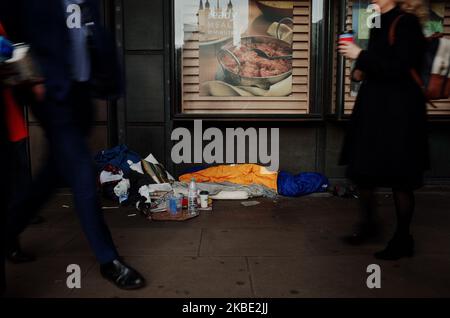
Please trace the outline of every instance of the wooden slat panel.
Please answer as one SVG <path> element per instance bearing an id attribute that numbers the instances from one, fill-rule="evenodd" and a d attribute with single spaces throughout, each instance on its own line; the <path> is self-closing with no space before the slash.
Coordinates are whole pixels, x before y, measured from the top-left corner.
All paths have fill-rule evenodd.
<path id="1" fill-rule="evenodd" d="M 257 97 L 252 99 L 241 97 L 224 98 L 204 97 L 199 96 L 199 91 L 200 87 L 199 82 L 200 78 L 199 59 L 199 35 L 197 31 L 189 35 L 189 40 L 185 42 L 183 53 L 183 70 L 182 83 L 184 100 L 183 105 L 183 110 L 190 113 L 207 112 L 258 113 L 307 113 L 309 108 L 309 85 L 310 63 L 310 33 L 311 5 L 309 0 L 296 0 L 294 3 L 294 11 L 293 15 L 294 23 L 293 48 L 293 95 L 288 97 L 264 98 Z"/>
<path id="2" fill-rule="evenodd" d="M 200 97 L 195 93 L 184 93 L 184 100 L 187 101 L 236 101 L 250 102 L 254 101 L 254 98 L 244 97 L 223 97 L 201 96 Z M 294 93 L 288 97 L 260 97 L 257 101 L 300 101 L 307 102 L 308 97 L 308 93 Z"/>
<path id="3" fill-rule="evenodd" d="M 293 49 L 295 50 L 308 51 L 309 49 L 309 42 L 295 41 L 294 39 L 293 44 Z"/>
<path id="4" fill-rule="evenodd" d="M 204 114 L 205 112 L 209 114 L 242 114 L 242 115 L 246 114 L 250 114 L 252 115 L 256 113 L 259 114 L 272 115 L 280 112 L 276 110 L 266 109 L 260 109 L 256 110 L 252 109 L 233 109 L 231 113 L 229 109 L 211 109 L 197 109 L 196 110 L 190 109 L 186 109 L 186 113 L 193 114 Z M 291 109 L 283 109 L 281 114 L 291 115 L 289 114 L 296 115 L 304 115 L 309 113 L 308 109 L 306 108 L 304 109 L 293 110 Z"/>
<path id="5" fill-rule="evenodd" d="M 309 59 L 302 59 L 294 58 L 293 61 L 293 67 L 305 67 L 309 68 Z M 294 56 L 295 58 L 295 55 Z"/>
<path id="6" fill-rule="evenodd" d="M 309 88 L 308 85 L 299 85 L 294 83 L 293 86 L 293 91 L 294 93 L 298 92 L 307 93 L 309 92 Z"/>
<path id="7" fill-rule="evenodd" d="M 310 37 L 309 34 L 305 34 L 295 33 L 294 34 L 293 38 L 294 42 L 309 42 Z"/>
<path id="8" fill-rule="evenodd" d="M 194 76 L 198 77 L 200 72 L 200 71 L 199 67 L 184 67 L 183 70 L 183 75 L 186 76 Z M 303 76 L 307 77 L 308 75 L 308 68 L 306 67 L 293 67 L 293 75 L 296 76 Z"/>
<path id="9" fill-rule="evenodd" d="M 252 109 L 256 110 L 263 109 L 272 109 L 276 110 L 285 109 L 307 109 L 308 101 L 283 101 L 282 104 L 278 101 L 270 101 L 260 100 L 256 102 L 251 100 L 247 102 L 241 101 L 237 103 L 229 103 L 219 102 L 215 103 L 208 101 L 196 100 L 195 103 L 187 103 L 184 109 Z"/>

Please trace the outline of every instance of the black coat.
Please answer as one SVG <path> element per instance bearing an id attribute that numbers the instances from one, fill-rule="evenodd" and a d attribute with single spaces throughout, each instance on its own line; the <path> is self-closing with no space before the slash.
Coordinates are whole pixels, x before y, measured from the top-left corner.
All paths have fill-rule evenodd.
<path id="1" fill-rule="evenodd" d="M 429 166 L 427 139 L 427 127 L 426 101 L 421 89 L 411 77 L 411 68 L 421 72 L 426 42 L 419 19 L 415 15 L 403 13 L 398 7 L 381 15 L 381 29 L 372 28 L 368 47 L 357 59 L 355 68 L 363 71 L 366 77 L 361 86 L 352 115 L 341 158 L 341 164 L 348 165 L 348 177 L 362 185 L 417 188 L 422 185 L 423 173 Z M 389 33 L 392 23 L 402 14 L 396 29 L 395 45 L 389 45 Z"/>

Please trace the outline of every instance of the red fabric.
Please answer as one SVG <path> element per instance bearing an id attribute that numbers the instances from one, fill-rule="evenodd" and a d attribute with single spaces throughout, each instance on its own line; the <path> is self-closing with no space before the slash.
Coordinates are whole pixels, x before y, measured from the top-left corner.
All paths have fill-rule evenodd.
<path id="1" fill-rule="evenodd" d="M 14 99 L 11 89 L 5 87 L 0 93 L 0 97 L 2 97 L 5 107 L 5 115 L 7 123 L 9 136 L 9 141 L 16 142 L 28 137 L 28 132 L 27 127 L 22 108 L 18 105 Z M 7 35 L 1 23 L 0 24 L 0 35 L 5 36 Z"/>
<path id="2" fill-rule="evenodd" d="M 4 89 L 3 92 L 4 101 L 5 109 L 5 115 L 7 122 L 9 136 L 9 140 L 13 142 L 17 142 L 28 137 L 28 132 L 26 123 L 23 112 L 21 108 L 15 101 L 13 97 L 11 89 Z"/>

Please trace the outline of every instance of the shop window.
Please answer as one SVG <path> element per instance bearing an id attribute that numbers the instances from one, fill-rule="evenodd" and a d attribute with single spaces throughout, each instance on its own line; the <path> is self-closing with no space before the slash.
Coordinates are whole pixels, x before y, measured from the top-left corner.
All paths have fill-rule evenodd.
<path id="1" fill-rule="evenodd" d="M 371 1 L 367 0 L 347 0 L 345 16 L 346 17 L 345 28 L 354 31 L 356 42 L 364 48 L 368 45 L 368 29 L 366 25 L 363 21 L 366 21 L 368 13 L 366 9 L 370 5 Z M 436 33 L 443 33 L 445 36 L 450 37 L 450 2 L 443 0 L 431 0 L 429 3 L 429 12 L 430 20 L 424 25 L 424 32 L 427 36 Z M 351 70 L 353 65 L 351 61 L 346 60 L 343 83 L 344 97 L 341 102 L 343 102 L 343 108 L 342 110 L 345 115 L 351 114 L 359 87 L 358 84 L 351 81 L 350 76 Z M 436 108 L 430 106 L 428 110 L 430 115 L 450 115 L 450 99 L 432 102 Z"/>
<path id="2" fill-rule="evenodd" d="M 312 5 L 310 0 L 280 1 L 236 0 L 174 0 L 175 55 L 178 80 L 176 114 L 258 114 L 305 115 L 310 114 L 311 40 Z"/>

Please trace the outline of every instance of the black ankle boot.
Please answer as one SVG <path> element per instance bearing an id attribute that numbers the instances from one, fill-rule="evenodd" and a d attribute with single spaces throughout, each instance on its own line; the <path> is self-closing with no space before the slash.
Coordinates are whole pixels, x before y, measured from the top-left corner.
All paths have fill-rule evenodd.
<path id="1" fill-rule="evenodd" d="M 414 254 L 414 241 L 411 235 L 404 235 L 402 236 L 396 235 L 388 244 L 386 248 L 382 251 L 378 252 L 374 254 L 375 258 L 383 260 L 397 260 L 403 257 L 412 257 Z"/>
<path id="2" fill-rule="evenodd" d="M 100 266 L 100 271 L 103 277 L 113 283 L 118 287 L 126 290 L 137 289 L 141 288 L 145 286 L 145 279 L 135 270 L 120 260 L 117 259 L 109 263 Z"/>
<path id="3" fill-rule="evenodd" d="M 379 237 L 380 231 L 380 226 L 376 223 L 367 223 L 363 224 L 359 224 L 356 228 L 354 232 L 350 235 L 343 237 L 342 240 L 347 244 L 356 246 L 367 243 Z"/>
<path id="4" fill-rule="evenodd" d="M 7 260 L 14 264 L 18 264 L 32 262 L 36 260 L 36 258 L 34 255 L 26 253 L 22 250 L 18 241 L 13 242 L 7 246 L 7 251 L 6 256 Z"/>

